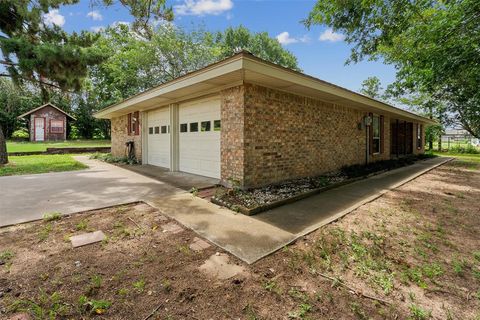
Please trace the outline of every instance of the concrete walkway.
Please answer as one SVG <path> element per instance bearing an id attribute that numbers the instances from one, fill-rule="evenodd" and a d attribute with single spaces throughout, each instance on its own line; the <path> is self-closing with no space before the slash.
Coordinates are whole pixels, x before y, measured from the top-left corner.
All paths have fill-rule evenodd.
<path id="1" fill-rule="evenodd" d="M 417 162 L 412 165 L 390 171 L 362 180 L 357 181 L 319 194 L 294 203 L 283 206 L 254 216 L 254 218 L 273 225 L 285 231 L 301 236 L 314 230 L 352 211 L 362 205 L 366 203 L 374 200 L 390 190 L 398 187 L 432 169 L 452 159 L 439 157 Z"/>
<path id="2" fill-rule="evenodd" d="M 252 263 L 281 248 L 295 240 L 345 215 L 364 204 L 374 200 L 390 190 L 395 188 L 452 159 L 450 158 L 435 158 L 423 161 L 410 166 L 394 170 L 363 180 L 318 194 L 309 198 L 250 217 L 216 206 L 209 202 L 193 197 L 188 194 L 181 194 L 159 198 L 149 201 L 151 205 L 185 225 L 212 242 L 223 248 L 247 263 Z"/>

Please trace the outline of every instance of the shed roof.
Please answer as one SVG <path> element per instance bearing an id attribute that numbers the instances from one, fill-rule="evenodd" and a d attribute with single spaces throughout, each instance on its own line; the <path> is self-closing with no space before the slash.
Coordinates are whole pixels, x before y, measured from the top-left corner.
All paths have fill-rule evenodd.
<path id="1" fill-rule="evenodd" d="M 48 106 L 49 106 L 55 109 L 64 114 L 68 117 L 74 120 L 76 120 L 76 118 L 58 107 L 53 104 L 49 102 L 31 110 L 17 117 L 19 119 L 23 118 L 39 110 Z"/>
<path id="2" fill-rule="evenodd" d="M 110 119 L 138 110 L 143 111 L 212 93 L 231 87 L 237 86 L 246 82 L 317 99 L 366 111 L 383 113 L 403 120 L 414 120 L 424 123 L 437 123 L 433 120 L 413 113 L 322 80 L 272 63 L 259 58 L 246 51 L 242 51 L 228 58 L 150 89 L 107 107 L 95 113 L 94 117 Z"/>

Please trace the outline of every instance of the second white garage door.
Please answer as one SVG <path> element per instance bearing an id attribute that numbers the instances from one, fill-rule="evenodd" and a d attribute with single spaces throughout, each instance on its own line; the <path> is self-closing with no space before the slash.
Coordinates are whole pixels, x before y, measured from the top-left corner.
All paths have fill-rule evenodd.
<path id="1" fill-rule="evenodd" d="M 182 104 L 179 107 L 179 167 L 180 171 L 187 172 L 209 177 L 220 178 L 220 131 L 221 127 L 220 116 L 220 100 L 217 98 Z"/>
<path id="2" fill-rule="evenodd" d="M 170 168 L 170 112 L 168 107 L 159 109 L 148 112 L 147 118 L 148 128 L 148 163 L 152 165 Z"/>

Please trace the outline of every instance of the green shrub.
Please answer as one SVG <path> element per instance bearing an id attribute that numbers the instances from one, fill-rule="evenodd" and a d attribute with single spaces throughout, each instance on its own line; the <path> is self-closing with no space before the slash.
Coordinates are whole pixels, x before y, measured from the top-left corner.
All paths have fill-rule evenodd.
<path id="1" fill-rule="evenodd" d="M 71 125 L 68 138 L 71 140 L 73 140 L 80 139 L 81 137 L 78 127 L 75 125 Z"/>
<path id="2" fill-rule="evenodd" d="M 430 153 L 425 153 L 427 154 L 410 155 L 396 159 L 392 159 L 380 161 L 373 162 L 366 165 L 365 164 L 361 164 L 346 166 L 341 169 L 342 174 L 343 174 L 349 178 L 363 177 L 373 173 L 379 172 L 385 170 L 391 170 L 412 164 L 419 160 L 435 157 L 437 157 Z"/>
<path id="3" fill-rule="evenodd" d="M 452 146 L 449 150 L 449 152 L 463 154 L 480 154 L 480 149 L 477 148 L 471 144 L 466 144 L 468 145 L 456 145 Z"/>
<path id="4" fill-rule="evenodd" d="M 11 137 L 15 140 L 28 140 L 29 138 L 29 132 L 25 129 L 21 129 L 13 132 Z"/>
<path id="5" fill-rule="evenodd" d="M 127 164 L 132 165 L 140 163 L 135 159 L 130 159 L 127 157 L 116 157 L 114 156 L 110 153 L 95 153 L 89 158 L 100 160 L 109 163 Z"/>
<path id="6" fill-rule="evenodd" d="M 43 216 L 43 220 L 46 222 L 48 222 L 57 220 L 61 219 L 62 215 L 60 212 L 53 212 L 49 213 L 45 213 Z"/>

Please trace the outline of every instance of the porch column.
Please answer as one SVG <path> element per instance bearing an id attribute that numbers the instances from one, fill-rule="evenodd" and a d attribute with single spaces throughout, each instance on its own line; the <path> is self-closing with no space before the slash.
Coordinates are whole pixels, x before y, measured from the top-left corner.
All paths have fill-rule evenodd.
<path id="1" fill-rule="evenodd" d="M 148 112 L 141 112 L 140 115 L 141 135 L 141 139 L 142 159 L 142 164 L 148 164 L 148 124 L 147 126 L 148 120 Z"/>
<path id="2" fill-rule="evenodd" d="M 169 104 L 170 118 L 170 171 L 178 171 L 179 169 L 179 104 Z"/>

